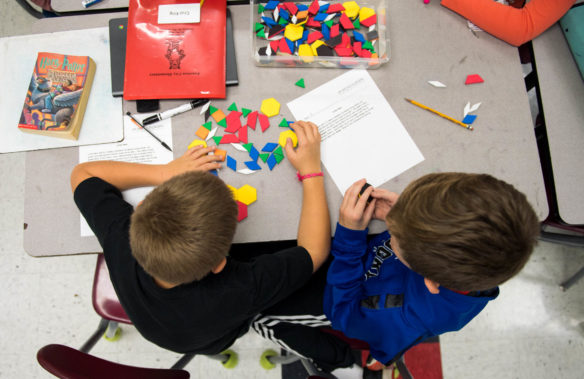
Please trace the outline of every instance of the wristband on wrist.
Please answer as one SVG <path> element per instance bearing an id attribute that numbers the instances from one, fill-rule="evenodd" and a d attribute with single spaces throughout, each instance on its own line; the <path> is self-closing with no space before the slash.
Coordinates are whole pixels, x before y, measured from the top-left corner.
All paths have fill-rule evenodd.
<path id="1" fill-rule="evenodd" d="M 311 173 L 305 175 L 301 175 L 297 170 L 297 177 L 300 182 L 301 182 L 305 179 L 307 179 L 309 178 L 323 176 L 323 172 Z"/>

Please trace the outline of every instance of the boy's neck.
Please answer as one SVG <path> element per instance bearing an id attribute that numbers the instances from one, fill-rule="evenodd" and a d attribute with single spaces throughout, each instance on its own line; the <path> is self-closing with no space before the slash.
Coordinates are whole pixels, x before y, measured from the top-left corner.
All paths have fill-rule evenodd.
<path id="1" fill-rule="evenodd" d="M 177 285 L 169 283 L 155 277 L 153 277 L 154 280 L 156 284 L 160 287 L 164 289 L 170 289 L 176 287 Z"/>

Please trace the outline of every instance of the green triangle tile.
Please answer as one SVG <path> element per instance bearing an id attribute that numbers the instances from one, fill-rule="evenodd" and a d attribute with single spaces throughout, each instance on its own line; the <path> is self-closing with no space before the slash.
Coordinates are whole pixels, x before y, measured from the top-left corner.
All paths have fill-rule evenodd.
<path id="1" fill-rule="evenodd" d="M 302 78 L 296 82 L 295 85 L 301 87 L 301 88 L 305 88 L 305 86 L 304 79 Z"/>
<path id="2" fill-rule="evenodd" d="M 268 159 L 270 154 L 268 153 L 262 153 L 264 154 L 259 154 L 260 159 L 265 163 L 266 163 L 267 159 Z"/>
<path id="3" fill-rule="evenodd" d="M 280 127 L 288 127 L 288 123 L 286 119 L 284 117 L 279 124 Z"/>
<path id="4" fill-rule="evenodd" d="M 333 26 L 334 22 L 333 20 L 329 20 L 324 23 L 330 28 Z"/>
<path id="5" fill-rule="evenodd" d="M 258 14 L 260 14 L 264 11 L 264 7 L 261 3 L 258 7 Z"/>
<path id="6" fill-rule="evenodd" d="M 284 156 L 278 154 L 274 154 L 275 160 L 276 158 L 277 163 L 280 163 L 284 158 Z"/>
<path id="7" fill-rule="evenodd" d="M 215 112 L 219 109 L 215 107 L 211 105 L 210 104 L 209 111 L 211 115 L 215 113 Z"/>
<path id="8" fill-rule="evenodd" d="M 283 153 L 281 145 L 278 145 L 278 146 L 273 152 L 274 155 L 277 155 L 284 156 L 284 153 Z"/>
<path id="9" fill-rule="evenodd" d="M 238 109 L 235 102 L 233 102 L 228 108 L 229 111 L 238 111 Z"/>
<path id="10" fill-rule="evenodd" d="M 259 32 L 258 31 L 264 28 L 264 26 L 260 23 L 256 22 L 255 25 L 254 30 L 255 28 L 255 32 Z"/>
<path id="11" fill-rule="evenodd" d="M 265 32 L 264 29 L 262 29 L 256 33 L 257 36 L 261 38 L 266 38 Z"/>
<path id="12" fill-rule="evenodd" d="M 216 136 L 212 137 L 212 138 L 216 145 L 219 145 L 222 138 L 222 136 Z"/>
<path id="13" fill-rule="evenodd" d="M 285 25 L 289 23 L 289 21 L 285 19 L 282 17 L 281 17 L 278 22 L 278 24 L 283 25 Z"/>
<path id="14" fill-rule="evenodd" d="M 246 108 L 242 108 L 242 111 L 241 109 L 243 116 L 243 117 L 247 117 L 248 114 L 251 113 L 251 110 Z"/>
<path id="15" fill-rule="evenodd" d="M 361 26 L 358 18 L 357 17 L 353 23 L 354 28 L 358 30 L 358 28 L 359 30 Z"/>
<path id="16" fill-rule="evenodd" d="M 209 131 L 212 130 L 212 122 L 210 121 L 207 122 L 202 125 L 202 126 L 209 130 Z"/>
<path id="17" fill-rule="evenodd" d="M 362 48 L 370 50 L 374 50 L 374 47 L 370 41 L 366 41 L 362 46 Z"/>
<path id="18" fill-rule="evenodd" d="M 252 146 L 253 146 L 253 143 L 247 143 L 242 145 L 248 152 L 250 151 Z"/>
<path id="19" fill-rule="evenodd" d="M 224 119 L 220 120 L 217 124 L 221 126 L 226 128 L 227 126 L 225 117 Z"/>

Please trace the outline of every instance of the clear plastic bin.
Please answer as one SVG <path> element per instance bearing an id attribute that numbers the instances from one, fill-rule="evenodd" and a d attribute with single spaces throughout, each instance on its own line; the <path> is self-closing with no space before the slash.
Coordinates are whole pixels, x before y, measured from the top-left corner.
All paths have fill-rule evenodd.
<path id="1" fill-rule="evenodd" d="M 374 69 L 379 67 L 390 59 L 389 38 L 387 27 L 388 17 L 388 0 L 354 0 L 361 7 L 372 8 L 377 16 L 377 21 L 373 28 L 378 34 L 377 39 L 371 41 L 377 57 L 366 58 L 357 56 L 345 57 L 337 55 L 335 49 L 331 48 L 333 56 L 301 56 L 298 52 L 298 44 L 295 42 L 295 50 L 292 55 L 279 52 L 274 52 L 269 46 L 272 39 L 268 39 L 268 27 L 264 26 L 265 38 L 257 37 L 256 23 L 266 24 L 262 21 L 262 14 L 273 19 L 273 11 L 267 10 L 263 12 L 258 12 L 260 4 L 264 7 L 268 1 L 250 0 L 251 20 L 250 30 L 252 41 L 251 45 L 252 49 L 251 54 L 257 66 L 276 67 L 318 67 L 341 68 L 355 68 Z M 289 2 L 297 5 L 301 4 L 311 6 L 312 1 L 280 1 L 280 5 Z M 359 32 L 367 38 L 370 28 L 361 25 Z M 304 25 L 309 31 L 321 31 L 321 29 Z M 329 4 L 343 4 L 343 1 L 330 1 Z M 347 30 L 348 36 L 353 37 L 352 30 Z M 340 17 L 335 17 L 333 22 L 338 23 Z M 344 30 L 341 25 L 341 34 Z"/>

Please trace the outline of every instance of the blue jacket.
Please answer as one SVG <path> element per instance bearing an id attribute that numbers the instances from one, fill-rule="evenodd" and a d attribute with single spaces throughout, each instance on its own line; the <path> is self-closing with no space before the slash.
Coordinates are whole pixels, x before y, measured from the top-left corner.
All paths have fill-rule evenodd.
<path id="1" fill-rule="evenodd" d="M 328 271 L 327 282 L 324 298 L 324 310 L 334 329 L 340 330 L 348 337 L 359 339 L 368 343 L 373 357 L 383 363 L 390 363 L 412 346 L 432 336 L 436 336 L 446 332 L 459 330 L 477 315 L 489 301 L 497 297 L 499 292 L 498 288 L 481 293 L 465 295 L 440 287 L 440 294 L 431 294 L 425 285 L 423 277 L 410 269 L 398 260 L 390 249 L 390 234 L 385 231 L 367 243 L 367 230 L 362 231 L 350 230 L 338 224 L 331 251 L 334 258 Z"/>

